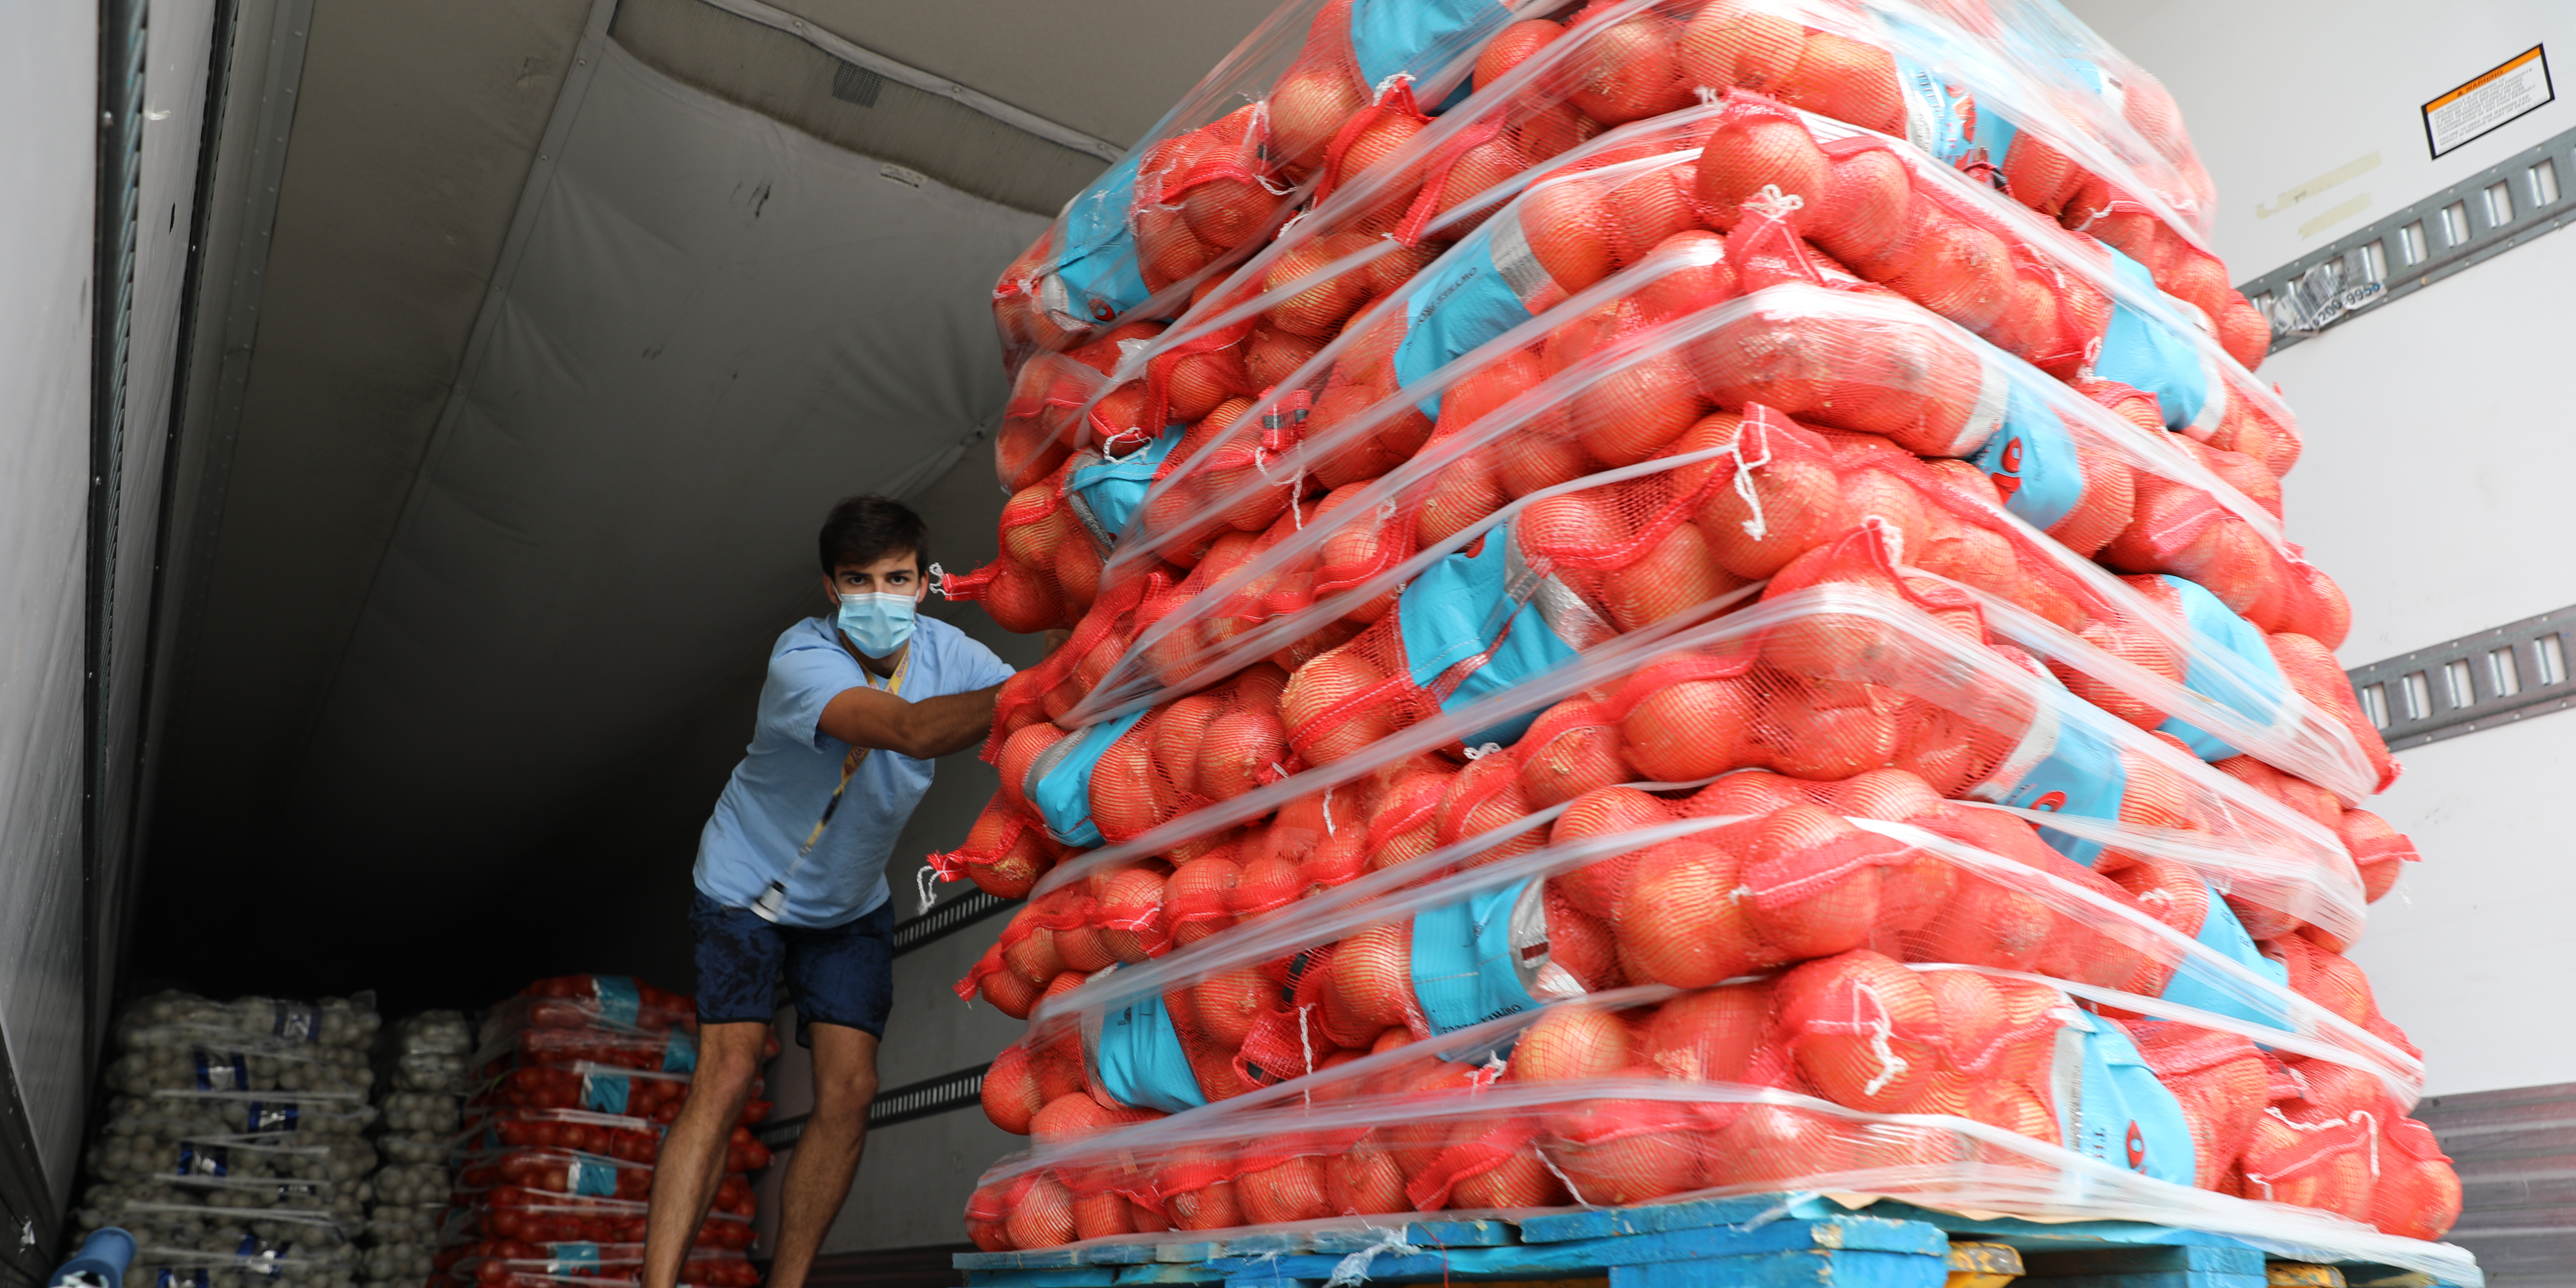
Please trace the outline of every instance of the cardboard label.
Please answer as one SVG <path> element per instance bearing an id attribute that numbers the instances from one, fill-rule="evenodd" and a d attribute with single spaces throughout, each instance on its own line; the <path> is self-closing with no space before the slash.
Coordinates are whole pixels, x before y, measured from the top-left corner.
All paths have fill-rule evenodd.
<path id="1" fill-rule="evenodd" d="M 2548 71 L 2544 46 L 2536 45 L 2529 50 L 2429 102 L 2421 108 L 2431 154 L 2435 159 L 2554 100 L 2554 88 Z"/>

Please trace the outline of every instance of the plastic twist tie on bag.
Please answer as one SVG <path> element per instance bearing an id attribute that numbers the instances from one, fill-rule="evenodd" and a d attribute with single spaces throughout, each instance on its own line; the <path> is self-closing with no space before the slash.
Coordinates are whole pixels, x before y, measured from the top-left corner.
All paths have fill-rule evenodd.
<path id="1" fill-rule="evenodd" d="M 1369 1245 L 1347 1255 L 1338 1262 L 1326 1283 L 1326 1288 L 1354 1288 L 1368 1279 L 1368 1269 L 1378 1255 L 1410 1256 L 1422 1251 L 1405 1239 L 1401 1228 L 1381 1233 L 1380 1237 Z"/>
<path id="2" fill-rule="evenodd" d="M 1865 1022 L 1869 1031 L 1872 1054 L 1880 1063 L 1880 1070 L 1864 1087 L 1865 1094 L 1875 1096 L 1888 1084 L 1909 1071 L 1910 1064 L 1892 1049 L 1893 1019 L 1888 1013 L 1883 998 L 1873 986 L 1863 985 L 1856 990 L 1861 997 L 1867 1000 L 1875 1014 L 1875 1018 Z"/>
<path id="3" fill-rule="evenodd" d="M 1151 443 L 1153 437 L 1140 426 L 1131 426 L 1116 431 L 1102 438 L 1099 446 L 1104 457 L 1111 460 L 1120 460 L 1134 451 L 1142 449 Z M 1071 477 L 1069 473 L 1067 477 L 1068 484 Z M 1125 451 L 1117 450 L 1124 446 Z"/>
<path id="4" fill-rule="evenodd" d="M 1587 1209 L 1598 1209 L 1600 1205 L 1593 1203 L 1583 1195 L 1580 1188 L 1547 1154 L 1543 1148 L 1533 1143 L 1531 1147 L 1533 1154 L 1544 1167 L 1564 1186 L 1567 1193 L 1580 1206 Z"/>
<path id="5" fill-rule="evenodd" d="M 1774 461 L 1767 417 L 1748 417 L 1728 450 L 1737 464 L 1733 479 L 1733 489 L 1751 511 L 1751 517 L 1741 521 L 1742 530 L 1753 540 L 1764 540 L 1768 532 L 1767 519 L 1752 477 L 1754 469 L 1767 467 Z M 1757 430 L 1761 433 L 1761 456 L 1759 460 L 1746 460 L 1743 447 L 1744 439 Z"/>
<path id="6" fill-rule="evenodd" d="M 1766 183 L 1756 194 L 1742 202 L 1744 209 L 1762 218 L 1785 221 L 1790 214 L 1804 207 L 1807 203 L 1803 195 L 1784 193 L 1776 183 Z"/>
<path id="7" fill-rule="evenodd" d="M 1315 1059 L 1313 1054 L 1308 1013 L 1311 1008 L 1311 1004 L 1300 1004 L 1297 1008 L 1299 1036 L 1304 1064 L 1303 1075 L 1310 1075 L 1315 1072 Z M 1312 1108 L 1312 1092 L 1309 1088 L 1302 1093 L 1303 1101 L 1307 1107 Z"/>

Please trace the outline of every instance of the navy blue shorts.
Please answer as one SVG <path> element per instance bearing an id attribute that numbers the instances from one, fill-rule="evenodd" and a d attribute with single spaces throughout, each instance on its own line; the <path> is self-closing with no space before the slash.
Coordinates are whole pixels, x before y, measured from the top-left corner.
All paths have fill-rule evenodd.
<path id="1" fill-rule="evenodd" d="M 782 973 L 799 1018 L 798 1043 L 810 1047 L 809 1027 L 817 1022 L 856 1028 L 881 1038 L 891 1008 L 892 901 L 837 927 L 815 929 L 778 925 L 747 909 L 723 906 L 702 892 L 693 890 L 690 921 L 695 940 L 698 1019 L 703 1023 L 770 1022 L 774 1015 L 776 988 Z"/>

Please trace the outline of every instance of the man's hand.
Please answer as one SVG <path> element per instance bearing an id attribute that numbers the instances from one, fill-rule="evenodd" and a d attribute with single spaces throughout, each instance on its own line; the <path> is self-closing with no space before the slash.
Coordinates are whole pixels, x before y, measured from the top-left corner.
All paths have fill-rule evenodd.
<path id="1" fill-rule="evenodd" d="M 841 691 L 827 704 L 818 721 L 820 732 L 856 747 L 882 749 L 918 759 L 933 759 L 975 745 L 987 735 L 999 685 L 975 691 L 929 698 L 913 702 L 875 688 L 860 686 Z"/>

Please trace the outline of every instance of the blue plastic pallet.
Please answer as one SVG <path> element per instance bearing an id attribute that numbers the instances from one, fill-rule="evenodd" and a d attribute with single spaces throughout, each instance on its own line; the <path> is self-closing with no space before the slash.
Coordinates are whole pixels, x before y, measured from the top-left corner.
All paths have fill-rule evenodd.
<path id="1" fill-rule="evenodd" d="M 2128 1222 L 2045 1223 L 1969 1218 L 1888 1201 L 1854 1213 L 1816 1195 L 1778 1194 L 1544 1215 L 1517 1222 L 1498 1219 L 1414 1222 L 1397 1231 L 1388 1228 L 1264 1231 L 1211 1239 L 1108 1241 L 1026 1252 L 958 1254 L 954 1262 L 975 1288 L 1098 1288 L 1163 1284 L 1239 1288 L 1318 1288 L 1336 1279 L 1388 1284 L 1606 1279 L 1617 1288 L 1941 1288 L 1950 1275 L 1952 1239 L 2017 1249 L 2024 1288 L 2268 1288 L 2265 1253 L 2228 1236 Z M 2417 1274 L 2357 1263 L 2340 1267 L 2345 1288 L 2456 1288 Z"/>

